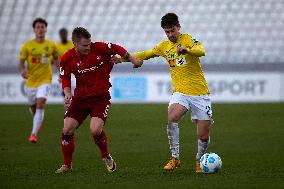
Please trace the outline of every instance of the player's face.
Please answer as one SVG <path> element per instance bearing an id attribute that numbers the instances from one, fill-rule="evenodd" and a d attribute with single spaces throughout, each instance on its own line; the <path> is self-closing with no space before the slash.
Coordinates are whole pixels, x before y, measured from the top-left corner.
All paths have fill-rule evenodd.
<path id="1" fill-rule="evenodd" d="M 68 33 L 63 31 L 64 32 L 61 32 L 59 33 L 61 41 L 67 41 Z"/>
<path id="2" fill-rule="evenodd" d="M 39 23 L 36 23 L 34 28 L 34 32 L 36 36 L 36 38 L 44 38 L 47 31 L 47 28 L 45 24 L 43 23 L 37 22 Z"/>
<path id="3" fill-rule="evenodd" d="M 179 34 L 180 26 L 172 26 L 174 27 L 170 27 L 164 28 L 165 33 L 170 41 L 175 43 L 175 41 L 176 43 L 179 36 Z"/>
<path id="4" fill-rule="evenodd" d="M 89 53 L 91 44 L 91 39 L 81 38 L 81 39 L 74 42 L 75 47 L 78 53 L 79 52 L 80 54 L 87 55 Z"/>

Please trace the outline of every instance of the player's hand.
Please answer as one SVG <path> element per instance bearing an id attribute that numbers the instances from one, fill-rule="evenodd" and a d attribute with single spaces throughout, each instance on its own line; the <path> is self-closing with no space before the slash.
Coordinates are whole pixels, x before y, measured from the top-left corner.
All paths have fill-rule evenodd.
<path id="1" fill-rule="evenodd" d="M 138 60 L 134 63 L 133 64 L 133 68 L 138 68 L 142 66 L 143 62 L 143 60 L 137 59 Z"/>
<path id="2" fill-rule="evenodd" d="M 143 62 L 143 60 L 141 60 L 133 56 L 129 56 L 129 58 L 128 58 L 133 64 L 133 68 L 138 68 L 142 66 Z"/>
<path id="3" fill-rule="evenodd" d="M 186 48 L 178 47 L 177 52 L 178 55 L 183 54 L 183 55 L 188 53 L 188 49 Z"/>
<path id="4" fill-rule="evenodd" d="M 20 72 L 22 77 L 25 79 L 29 78 L 28 77 L 28 74 L 26 70 L 24 70 Z"/>
<path id="5" fill-rule="evenodd" d="M 66 93 L 64 99 L 64 103 L 66 108 L 68 108 L 70 106 L 72 98 L 72 94 L 70 93 Z"/>
<path id="6" fill-rule="evenodd" d="M 110 60 L 110 62 L 116 64 L 121 63 L 121 58 L 120 58 L 116 56 L 112 56 Z"/>

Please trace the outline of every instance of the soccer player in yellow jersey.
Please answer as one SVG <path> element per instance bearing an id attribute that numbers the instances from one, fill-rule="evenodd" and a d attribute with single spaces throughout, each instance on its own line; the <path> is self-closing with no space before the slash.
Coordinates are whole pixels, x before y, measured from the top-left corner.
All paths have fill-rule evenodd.
<path id="1" fill-rule="evenodd" d="M 63 55 L 64 53 L 65 55 L 65 51 L 66 52 L 70 49 L 74 47 L 73 42 L 70 40 L 68 40 L 68 32 L 66 28 L 61 28 L 59 31 L 60 43 L 59 41 L 56 45 L 59 53 L 59 60 Z"/>
<path id="2" fill-rule="evenodd" d="M 28 140 L 32 143 L 37 143 L 37 135 L 44 118 L 44 109 L 47 97 L 49 94 L 51 88 L 52 74 L 52 68 L 51 64 L 54 63 L 58 66 L 58 52 L 55 43 L 49 40 L 45 39 L 45 35 L 47 31 L 47 27 L 48 23 L 43 18 L 38 18 L 33 21 L 33 28 L 35 35 L 35 39 L 30 40 L 24 43 L 21 50 L 20 55 L 19 68 L 21 76 L 26 79 L 25 84 L 28 101 L 31 111 L 33 115 L 33 126 L 31 134 Z M 27 62 L 27 66 L 25 66 L 25 62 Z"/>
<path id="3" fill-rule="evenodd" d="M 146 60 L 153 57 L 162 56 L 167 60 L 171 75 L 173 87 L 173 92 L 168 109 L 168 117 L 167 132 L 172 158 L 163 168 L 167 171 L 171 171 L 180 166 L 179 153 L 179 129 L 178 124 L 187 111 L 191 109 L 191 117 L 193 122 L 197 124 L 198 146 L 198 151 L 196 155 L 196 172 L 200 174 L 199 160 L 205 152 L 210 141 L 210 126 L 213 122 L 212 115 L 211 103 L 209 95 L 210 94 L 207 83 L 204 77 L 200 62 L 200 57 L 205 56 L 205 51 L 201 43 L 189 34 L 185 34 L 180 32 L 181 27 L 177 15 L 173 13 L 168 13 L 161 18 L 161 25 L 168 39 L 158 44 L 158 45 L 151 49 L 133 54 L 136 57 L 142 60 Z"/>

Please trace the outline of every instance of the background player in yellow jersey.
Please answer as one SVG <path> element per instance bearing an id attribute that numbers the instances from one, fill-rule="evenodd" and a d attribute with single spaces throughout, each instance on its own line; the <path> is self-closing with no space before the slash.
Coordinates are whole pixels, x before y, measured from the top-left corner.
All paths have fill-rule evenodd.
<path id="1" fill-rule="evenodd" d="M 35 39 L 30 40 L 24 43 L 20 53 L 19 69 L 22 77 L 26 80 L 25 84 L 28 101 L 31 111 L 33 115 L 33 126 L 31 134 L 28 140 L 32 143 L 37 143 L 37 136 L 39 129 L 42 124 L 44 116 L 44 109 L 47 97 L 50 91 L 52 78 L 52 68 L 51 64 L 54 63 L 58 66 L 58 52 L 55 43 L 49 40 L 45 39 L 48 24 L 45 19 L 40 18 L 36 18 L 33 22 L 32 26 L 35 34 Z M 25 66 L 25 62 L 27 62 L 27 67 Z"/>
<path id="2" fill-rule="evenodd" d="M 168 13 L 161 18 L 161 25 L 168 39 L 160 43 L 153 48 L 142 52 L 135 53 L 134 56 L 142 60 L 146 60 L 153 57 L 162 56 L 167 60 L 171 75 L 173 87 L 173 93 L 169 103 L 167 131 L 172 158 L 164 167 L 164 170 L 171 171 L 180 166 L 179 153 L 179 129 L 178 124 L 187 111 L 191 109 L 191 115 L 192 121 L 196 123 L 197 127 L 198 143 L 198 151 L 196 155 L 196 171 L 197 173 L 201 172 L 199 165 L 199 160 L 205 152 L 210 141 L 210 126 L 213 122 L 212 115 L 211 102 L 209 96 L 209 90 L 200 63 L 200 57 L 205 55 L 205 51 L 201 43 L 189 34 L 180 33 L 180 26 L 178 16 L 173 13 Z"/>
<path id="3" fill-rule="evenodd" d="M 56 45 L 59 53 L 59 61 L 60 59 L 65 53 L 66 52 L 70 49 L 74 47 L 74 46 L 71 40 L 68 40 L 68 30 L 65 28 L 61 28 L 59 31 L 60 43 L 59 41 Z"/>

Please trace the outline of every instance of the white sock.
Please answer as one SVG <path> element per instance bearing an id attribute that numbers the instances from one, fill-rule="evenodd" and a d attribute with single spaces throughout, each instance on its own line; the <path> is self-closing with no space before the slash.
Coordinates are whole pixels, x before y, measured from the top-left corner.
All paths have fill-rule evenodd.
<path id="1" fill-rule="evenodd" d="M 210 136 L 209 139 L 207 141 L 203 141 L 199 139 L 198 140 L 198 153 L 196 155 L 196 159 L 200 159 L 205 152 L 210 142 Z"/>
<path id="2" fill-rule="evenodd" d="M 173 157 L 177 159 L 179 159 L 179 130 L 178 123 L 168 123 L 167 128 L 167 133 L 169 141 L 170 149 L 172 154 L 172 158 Z"/>
<path id="3" fill-rule="evenodd" d="M 36 109 L 35 116 L 34 114 L 33 121 L 33 125 L 32 134 L 38 135 L 37 134 L 39 129 L 43 121 L 44 115 L 44 109 Z"/>

